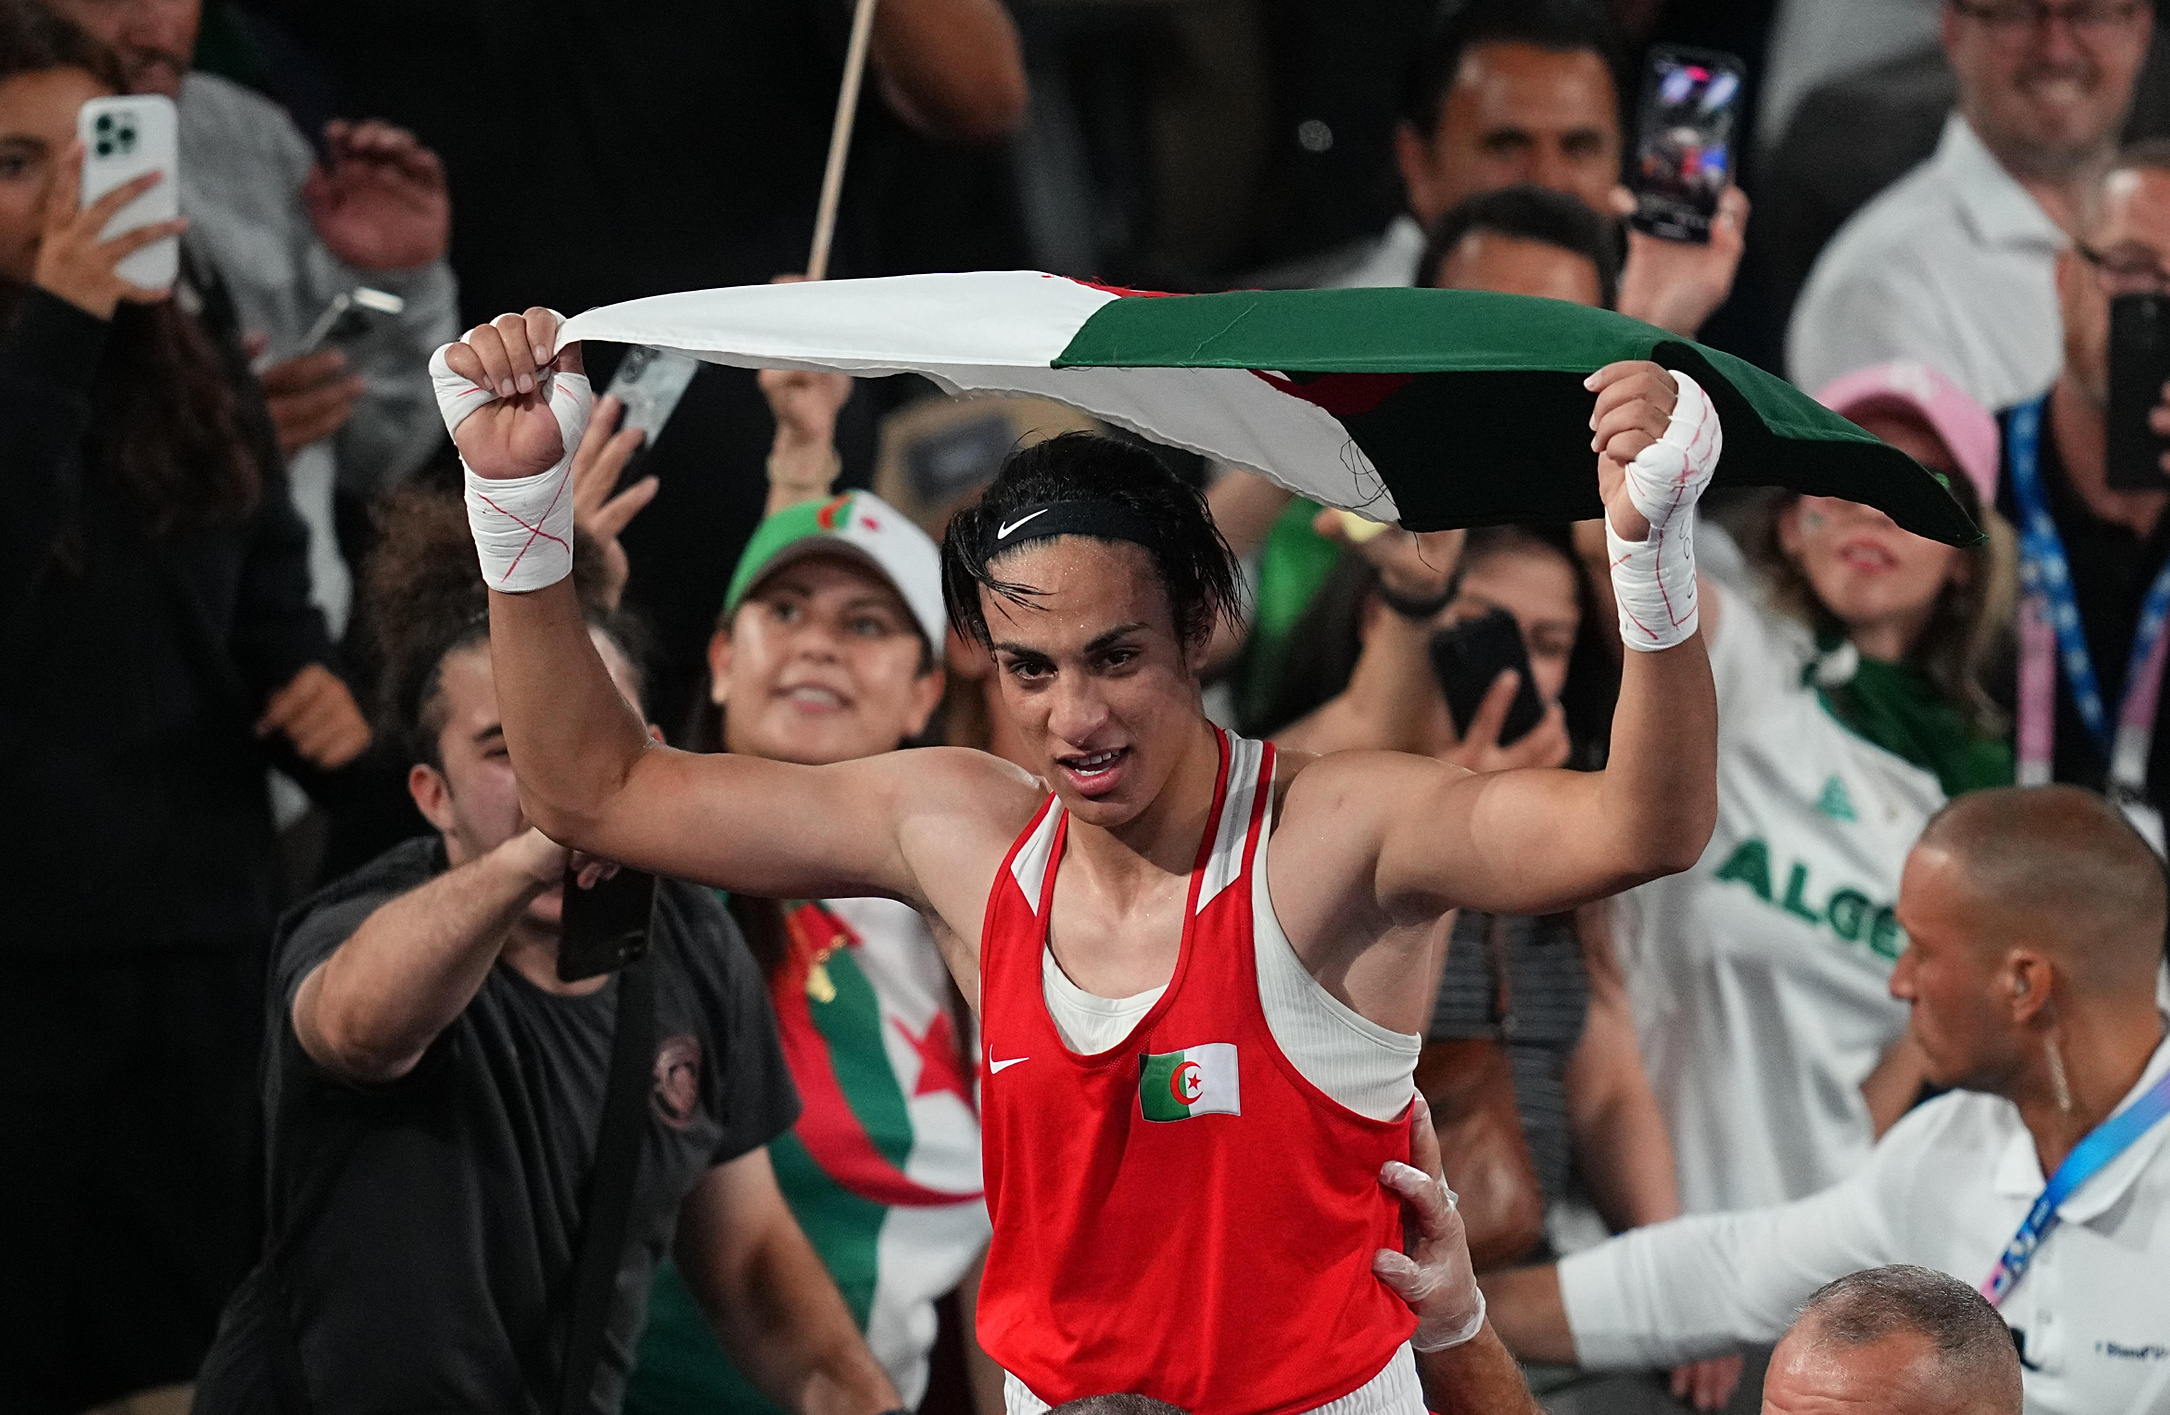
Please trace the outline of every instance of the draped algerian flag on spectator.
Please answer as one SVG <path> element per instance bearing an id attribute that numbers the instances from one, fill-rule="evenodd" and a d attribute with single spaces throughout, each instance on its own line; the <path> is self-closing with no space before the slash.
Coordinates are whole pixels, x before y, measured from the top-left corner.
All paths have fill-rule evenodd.
<path id="1" fill-rule="evenodd" d="M 1959 545 L 1979 539 L 1976 529 L 1940 482 L 1914 461 L 1755 366 L 1614 313 L 1551 300 L 1463 291 L 1375 289 L 1146 295 L 1036 272 L 980 272 L 724 288 L 641 299 L 587 311 L 568 322 L 560 336 L 674 348 L 715 363 L 874 375 L 916 371 L 952 392 L 1017 393 L 1055 399 L 1150 439 L 1257 470 L 1296 494 L 1419 530 L 1515 521 L 1567 521 L 1601 514 L 1583 377 L 1611 361 L 1645 358 L 1686 372 L 1704 386 L 1723 417 L 1725 444 L 1716 485 L 1775 485 L 1877 505 L 1911 531 Z"/>

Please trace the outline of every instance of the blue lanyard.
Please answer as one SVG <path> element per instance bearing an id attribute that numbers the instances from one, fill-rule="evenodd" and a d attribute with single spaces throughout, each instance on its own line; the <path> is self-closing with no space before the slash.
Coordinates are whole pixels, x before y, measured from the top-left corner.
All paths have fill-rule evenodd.
<path id="1" fill-rule="evenodd" d="M 2068 1198 L 2170 1112 L 2170 1073 L 2166 1073 L 2142 1096 L 2092 1130 L 2071 1151 L 2052 1176 L 1979 1290 L 1988 1301 L 1997 1306 L 2024 1275 L 2037 1249 L 2057 1222 L 2057 1210 Z"/>
<path id="2" fill-rule="evenodd" d="M 2112 731 L 2074 597 L 2067 558 L 2049 509 L 2039 473 L 2038 450 L 2045 397 L 2014 409 L 2009 418 L 2006 442 L 2012 484 L 2021 519 L 2019 530 L 2022 586 L 2042 601 L 2058 644 L 2060 664 L 2081 718 L 2107 756 L 2113 749 Z M 2158 572 L 2143 603 L 2125 677 L 2126 706 L 2137 705 L 2133 694 L 2144 691 L 2145 669 L 2170 619 L 2170 559 Z"/>

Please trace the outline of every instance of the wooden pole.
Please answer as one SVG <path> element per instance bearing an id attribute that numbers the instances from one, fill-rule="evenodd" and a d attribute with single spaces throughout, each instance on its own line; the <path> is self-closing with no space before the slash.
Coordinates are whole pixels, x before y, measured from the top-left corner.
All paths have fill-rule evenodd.
<path id="1" fill-rule="evenodd" d="M 824 280 L 830 255 L 843 178 L 869 46 L 876 0 L 856 0 L 853 20 L 806 272 L 808 280 Z"/>

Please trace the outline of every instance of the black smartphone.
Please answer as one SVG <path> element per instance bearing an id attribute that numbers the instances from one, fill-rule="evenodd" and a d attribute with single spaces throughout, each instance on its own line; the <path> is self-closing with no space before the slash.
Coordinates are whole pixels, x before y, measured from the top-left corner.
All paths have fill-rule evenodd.
<path id="1" fill-rule="evenodd" d="M 579 887 L 574 869 L 569 865 L 564 877 L 557 973 L 560 981 L 571 983 L 614 971 L 646 954 L 657 881 L 653 875 L 621 867 L 614 875 L 585 890 Z"/>
<path id="2" fill-rule="evenodd" d="M 1645 233 L 1677 241 L 1707 244 L 1718 204 L 1733 175 L 1733 143 L 1745 69 L 1740 59 L 1722 52 L 1659 45 L 1652 49 L 1645 78 L 1629 185 L 1637 206 L 1630 222 Z"/>
<path id="3" fill-rule="evenodd" d="M 2107 417 L 2107 485 L 2116 490 L 2161 491 L 2170 488 L 2159 459 L 2170 450 L 2170 439 L 2156 434 L 2149 425 L 2149 414 L 2162 402 L 2164 385 L 2170 381 L 2170 297 L 2156 294 L 2126 294 L 2111 299 L 2108 364 L 2109 398 Z"/>
<path id="4" fill-rule="evenodd" d="M 1516 690 L 1497 743 L 1504 747 L 1527 735 L 1543 720 L 1545 708 L 1534 685 L 1526 648 L 1517 620 L 1505 609 L 1498 609 L 1437 632 L 1429 642 L 1431 663 L 1458 734 L 1466 734 L 1484 700 L 1503 670 L 1514 669 L 1519 676 Z"/>

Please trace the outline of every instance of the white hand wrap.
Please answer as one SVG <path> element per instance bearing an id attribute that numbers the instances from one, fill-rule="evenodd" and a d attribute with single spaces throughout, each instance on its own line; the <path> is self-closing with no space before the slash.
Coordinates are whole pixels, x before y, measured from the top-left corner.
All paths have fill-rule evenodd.
<path id="1" fill-rule="evenodd" d="M 1630 502 L 1651 522 L 1647 539 L 1635 543 L 1620 537 L 1607 515 L 1605 529 L 1623 644 L 1632 649 L 1649 652 L 1671 647 L 1695 635 L 1698 625 L 1693 539 L 1694 505 L 1711 479 L 1723 447 L 1719 415 L 1705 392 L 1686 373 L 1672 372 L 1679 394 L 1664 437 L 1639 453 L 1625 469 Z"/>
<path id="2" fill-rule="evenodd" d="M 570 468 L 594 403 L 593 387 L 583 374 L 541 373 L 538 385 L 558 425 L 564 449 L 557 463 L 540 475 L 495 481 L 465 470 L 465 500 L 485 582 L 500 592 L 526 592 L 552 584 L 572 572 L 574 521 Z M 437 350 L 430 362 L 434 393 L 449 432 L 455 433 L 468 416 L 498 399 L 498 395 L 452 371 L 447 360 L 448 345 Z"/>

